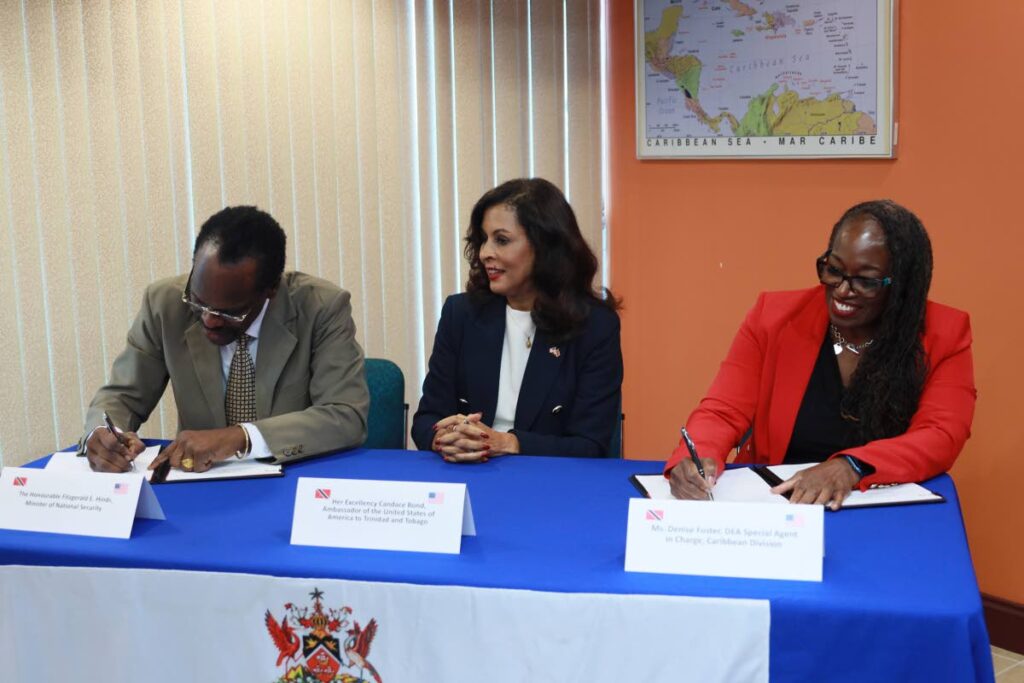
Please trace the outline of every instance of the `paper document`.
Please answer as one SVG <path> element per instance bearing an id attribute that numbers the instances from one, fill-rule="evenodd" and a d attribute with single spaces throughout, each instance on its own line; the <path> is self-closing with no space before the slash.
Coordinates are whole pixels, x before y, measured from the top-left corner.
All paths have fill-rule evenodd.
<path id="1" fill-rule="evenodd" d="M 234 479 L 273 476 L 281 476 L 283 473 L 281 465 L 264 463 L 253 459 L 238 460 L 234 457 L 214 464 L 210 470 L 200 473 L 171 469 L 163 481 L 153 483 L 167 483 L 227 479 Z M 87 458 L 78 456 L 73 452 L 59 452 L 53 454 L 46 468 L 71 473 L 92 473 Z M 151 482 L 155 473 L 147 468 L 159 454 L 161 446 L 155 445 L 146 448 L 135 460 L 136 471 L 144 476 Z"/>
<path id="2" fill-rule="evenodd" d="M 773 474 L 779 482 L 787 480 L 800 471 L 816 464 L 806 463 L 791 465 L 774 465 L 760 468 L 748 467 L 727 470 L 720 475 L 713 490 L 714 502 L 787 503 L 787 499 L 780 495 L 771 493 L 771 484 L 765 479 L 771 479 Z M 865 491 L 853 490 L 843 503 L 843 508 L 869 507 L 889 505 L 944 502 L 943 497 L 917 484 L 909 483 L 892 486 L 872 488 Z M 648 498 L 659 500 L 673 500 L 670 489 L 669 480 L 660 474 L 652 475 L 636 475 L 632 478 Z"/>
<path id="3" fill-rule="evenodd" d="M 739 502 L 784 503 L 789 502 L 783 497 L 772 493 L 764 480 L 748 468 L 728 470 L 719 476 L 713 491 L 715 502 Z M 659 473 L 655 475 L 635 475 L 635 479 L 646 491 L 649 498 L 659 500 L 669 500 L 673 499 L 670 489 L 669 480 Z"/>

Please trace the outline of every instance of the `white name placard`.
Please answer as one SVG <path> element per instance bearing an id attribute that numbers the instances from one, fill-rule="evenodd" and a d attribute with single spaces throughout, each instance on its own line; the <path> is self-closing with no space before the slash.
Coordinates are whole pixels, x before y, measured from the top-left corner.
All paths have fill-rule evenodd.
<path id="1" fill-rule="evenodd" d="M 150 485 L 140 473 L 118 474 L 92 473 L 77 475 L 39 469 L 7 467 L 0 471 L 0 527 L 5 529 L 129 539 L 135 517 L 164 519 L 164 514 Z"/>
<path id="2" fill-rule="evenodd" d="M 749 578 L 822 581 L 824 519 L 822 506 L 668 500 L 631 499 L 628 516 L 625 571 Z"/>
<path id="3" fill-rule="evenodd" d="M 341 479 L 302 478 L 297 483 L 291 539 L 291 544 L 352 548 L 458 554 L 461 549 L 462 535 L 476 535 L 468 492 L 465 484 Z"/>

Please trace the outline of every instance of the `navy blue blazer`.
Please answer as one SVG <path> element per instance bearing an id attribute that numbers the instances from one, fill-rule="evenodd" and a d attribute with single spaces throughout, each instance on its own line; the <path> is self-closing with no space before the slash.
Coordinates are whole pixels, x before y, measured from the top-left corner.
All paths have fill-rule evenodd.
<path id="1" fill-rule="evenodd" d="M 594 305 L 580 335 L 555 346 L 542 330 L 538 330 L 529 356 L 519 394 L 513 430 L 518 439 L 521 454 L 605 457 L 619 416 L 623 370 L 620 342 L 620 321 L 616 312 Z M 483 412 L 482 422 L 492 426 L 496 409 L 506 315 L 506 299 L 495 296 L 478 305 L 466 294 L 448 296 L 441 314 L 419 406 L 413 420 L 412 436 L 421 450 L 431 450 L 434 423 L 453 414 Z"/>

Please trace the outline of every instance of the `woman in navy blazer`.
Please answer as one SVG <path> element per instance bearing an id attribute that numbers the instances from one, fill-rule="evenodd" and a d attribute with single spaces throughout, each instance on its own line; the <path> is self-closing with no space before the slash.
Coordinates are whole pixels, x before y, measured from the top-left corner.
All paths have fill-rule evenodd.
<path id="1" fill-rule="evenodd" d="M 619 414 L 623 370 L 620 343 L 619 303 L 608 290 L 594 290 L 593 283 L 598 261 L 582 237 L 573 211 L 559 189 L 544 179 L 517 179 L 490 190 L 474 205 L 464 251 L 471 267 L 465 294 L 451 295 L 444 304 L 412 433 L 419 449 L 436 451 L 449 462 L 472 462 L 510 453 L 588 457 L 606 457 Z"/>

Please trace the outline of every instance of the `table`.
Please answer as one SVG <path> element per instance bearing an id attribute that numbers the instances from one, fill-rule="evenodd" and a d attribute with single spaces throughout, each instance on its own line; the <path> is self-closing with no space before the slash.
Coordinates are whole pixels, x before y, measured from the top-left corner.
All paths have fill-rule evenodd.
<path id="1" fill-rule="evenodd" d="M 478 465 L 450 466 L 428 452 L 356 450 L 288 465 L 285 478 L 156 486 L 167 521 L 137 520 L 130 542 L 0 530 L 0 607 L 4 623 L 10 624 L 19 581 L 28 581 L 45 567 L 117 568 L 178 576 L 178 571 L 302 579 L 338 579 L 382 585 L 440 586 L 548 592 L 564 596 L 619 596 L 646 600 L 645 605 L 680 597 L 770 602 L 770 676 L 772 681 L 843 680 L 957 681 L 993 680 L 992 663 L 979 594 L 953 481 L 945 474 L 924 484 L 947 498 L 946 504 L 849 510 L 826 515 L 824 582 L 814 583 L 624 573 L 623 568 L 628 498 L 637 496 L 627 475 L 660 471 L 660 462 L 505 456 Z M 288 545 L 296 477 L 304 476 L 468 483 L 478 535 L 464 538 L 460 556 L 301 547 Z M 727 650 L 733 634 L 690 625 L 701 638 L 700 649 L 717 657 Z M 617 633 L 615 623 L 601 623 L 618 641 L 641 645 L 662 627 Z M 2 641 L 20 635 L 22 628 L 0 626 Z M 675 651 L 665 651 L 662 659 L 683 665 Z M 23 604 L 42 605 L 49 597 L 40 594 Z M 277 613 L 283 605 L 265 605 Z"/>

